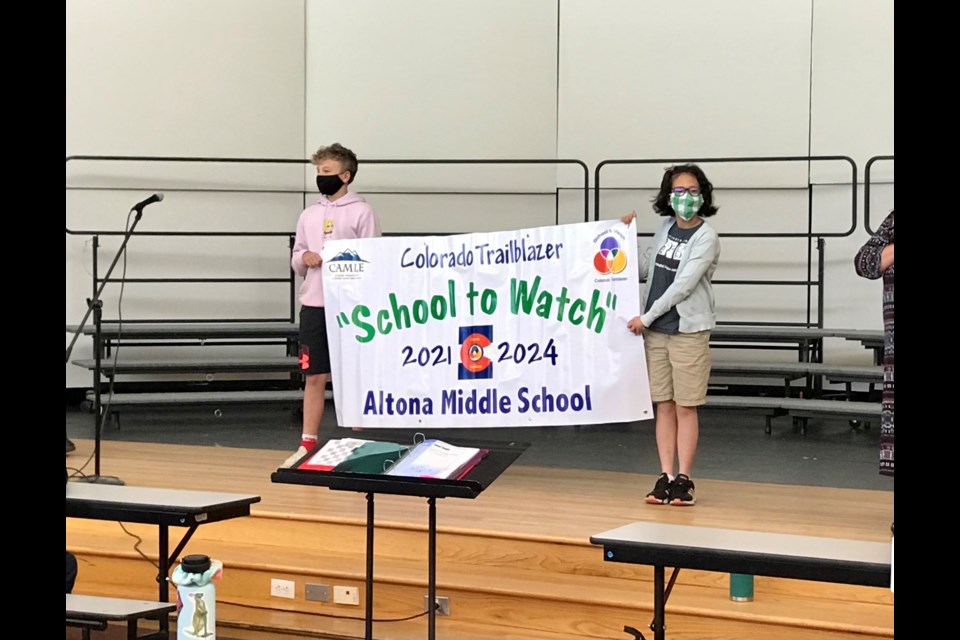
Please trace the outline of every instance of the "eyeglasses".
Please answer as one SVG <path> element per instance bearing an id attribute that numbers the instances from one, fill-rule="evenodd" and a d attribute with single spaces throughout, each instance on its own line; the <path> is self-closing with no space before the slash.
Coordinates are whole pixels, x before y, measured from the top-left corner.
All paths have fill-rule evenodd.
<path id="1" fill-rule="evenodd" d="M 698 187 L 672 187 L 672 193 L 679 195 L 686 193 L 688 193 L 693 196 L 701 195 L 701 189 Z"/>

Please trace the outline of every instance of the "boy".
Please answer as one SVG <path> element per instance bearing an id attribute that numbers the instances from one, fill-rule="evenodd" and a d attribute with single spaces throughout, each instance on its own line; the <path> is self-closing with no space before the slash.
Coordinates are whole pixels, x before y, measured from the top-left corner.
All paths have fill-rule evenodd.
<path id="1" fill-rule="evenodd" d="M 318 149 L 311 159 L 317 170 L 316 183 L 321 196 L 316 203 L 306 208 L 299 217 L 291 261 L 292 269 L 304 279 L 299 291 L 300 310 L 299 353 L 300 369 L 305 377 L 302 434 L 299 448 L 283 463 L 283 467 L 290 467 L 317 444 L 319 430 L 325 406 L 325 391 L 331 369 L 324 310 L 324 300 L 320 254 L 326 240 L 377 237 L 381 235 L 380 225 L 374 210 L 362 197 L 348 191 L 348 186 L 356 176 L 358 163 L 356 155 L 349 149 L 336 143 Z"/>

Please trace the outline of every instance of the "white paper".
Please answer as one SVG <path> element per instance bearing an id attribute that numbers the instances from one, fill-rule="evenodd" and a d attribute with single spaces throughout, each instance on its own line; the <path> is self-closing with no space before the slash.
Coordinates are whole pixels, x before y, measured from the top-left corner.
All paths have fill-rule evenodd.
<path id="1" fill-rule="evenodd" d="M 416 447 L 406 456 L 398 461 L 391 469 L 387 471 L 387 475 L 438 478 L 450 478 L 479 453 L 479 449 L 454 446 L 438 440 L 428 440 Z"/>

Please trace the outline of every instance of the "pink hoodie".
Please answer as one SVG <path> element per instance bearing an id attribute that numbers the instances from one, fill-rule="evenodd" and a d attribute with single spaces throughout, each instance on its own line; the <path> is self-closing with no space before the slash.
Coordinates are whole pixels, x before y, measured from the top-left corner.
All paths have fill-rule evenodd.
<path id="1" fill-rule="evenodd" d="M 295 243 L 292 252 L 291 265 L 296 274 L 304 278 L 299 291 L 299 298 L 302 305 L 313 307 L 324 307 L 324 301 L 322 276 L 320 268 L 308 268 L 304 265 L 302 257 L 307 250 L 320 254 L 327 239 L 345 239 L 375 237 L 381 236 L 380 224 L 374 211 L 364 198 L 354 193 L 349 192 L 332 203 L 326 196 L 321 195 L 317 203 L 306 208 L 300 215 L 297 226 Z"/>

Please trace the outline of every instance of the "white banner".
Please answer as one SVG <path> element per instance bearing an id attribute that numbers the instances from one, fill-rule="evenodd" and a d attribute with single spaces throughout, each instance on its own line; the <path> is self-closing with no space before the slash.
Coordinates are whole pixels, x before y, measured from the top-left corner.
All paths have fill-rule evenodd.
<path id="1" fill-rule="evenodd" d="M 629 319 L 640 314 L 636 228 L 614 220 L 501 232 L 435 237 L 376 238 L 326 241 L 322 263 L 335 404 L 340 427 L 513 427 L 625 422 L 653 418 L 643 341 L 625 327 Z"/>

